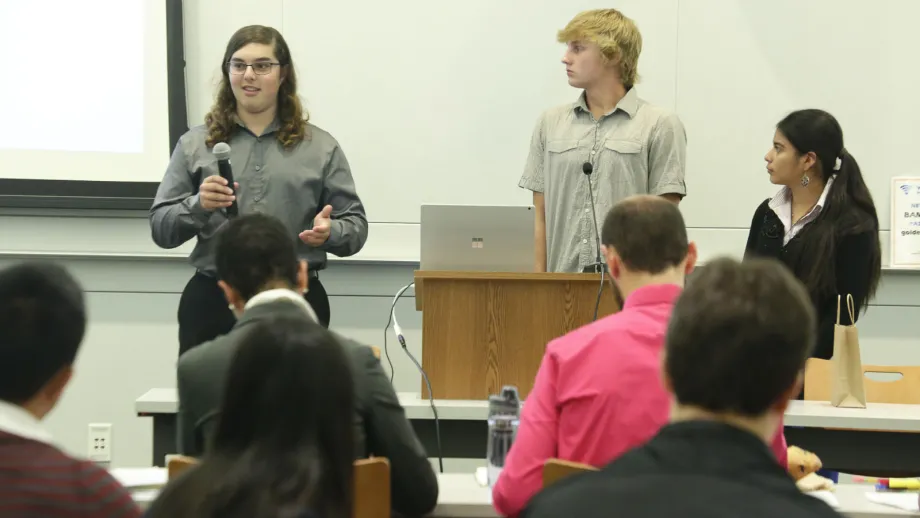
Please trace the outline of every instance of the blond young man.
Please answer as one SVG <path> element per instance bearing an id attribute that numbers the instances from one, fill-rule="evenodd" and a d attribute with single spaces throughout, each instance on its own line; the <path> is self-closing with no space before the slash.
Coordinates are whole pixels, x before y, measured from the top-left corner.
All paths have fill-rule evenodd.
<path id="1" fill-rule="evenodd" d="M 532 191 L 536 215 L 535 236 L 535 271 L 578 272 L 595 263 L 597 254 L 588 188 L 593 190 L 596 220 L 602 222 L 606 213 L 622 199 L 639 194 L 661 195 L 677 204 L 685 195 L 686 133 L 676 114 L 640 99 L 635 87 L 639 79 L 637 68 L 642 45 L 641 35 L 634 22 L 615 9 L 599 9 L 580 13 L 557 34 L 558 41 L 567 45 L 562 61 L 565 66 L 569 84 L 583 91 L 575 102 L 552 108 L 543 113 L 536 124 L 524 173 L 519 183 L 521 187 Z M 592 175 L 582 174 L 586 163 L 591 163 Z"/>

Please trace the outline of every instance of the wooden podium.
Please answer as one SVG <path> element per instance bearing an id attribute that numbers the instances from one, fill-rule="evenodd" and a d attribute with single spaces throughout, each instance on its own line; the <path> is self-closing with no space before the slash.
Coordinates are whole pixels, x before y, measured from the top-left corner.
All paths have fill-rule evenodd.
<path id="1" fill-rule="evenodd" d="M 503 385 L 516 385 L 522 398 L 529 393 L 548 342 L 592 321 L 601 274 L 507 273 L 499 272 L 415 271 L 416 308 L 423 312 L 423 344 L 422 365 L 429 377 L 435 399 L 484 400 L 491 394 L 497 394 Z M 618 310 L 609 282 L 605 279 L 598 315 L 599 319 Z M 423 379 L 421 391 L 424 398 L 429 396 Z"/>

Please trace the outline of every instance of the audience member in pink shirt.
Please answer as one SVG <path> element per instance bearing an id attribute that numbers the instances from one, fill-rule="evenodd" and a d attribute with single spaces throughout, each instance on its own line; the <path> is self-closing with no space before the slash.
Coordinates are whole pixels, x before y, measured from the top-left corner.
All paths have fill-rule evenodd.
<path id="1" fill-rule="evenodd" d="M 692 278 L 675 304 L 669 324 L 663 355 L 663 383 L 674 401 L 669 422 L 648 442 L 624 454 L 596 472 L 569 477 L 536 494 L 518 516 L 525 518 L 606 518 L 613 517 L 646 518 L 842 518 L 831 507 L 803 494 L 787 471 L 776 465 L 775 456 L 767 447 L 776 434 L 790 399 L 801 390 L 804 365 L 815 344 L 816 313 L 807 290 L 784 265 L 773 259 L 738 260 L 723 258 L 710 261 Z"/>
<path id="2" fill-rule="evenodd" d="M 687 275 L 693 270 L 697 254 L 695 244 L 689 242 L 681 212 L 673 203 L 656 196 L 638 196 L 624 200 L 611 209 L 603 224 L 601 240 L 611 279 L 625 299 L 623 310 L 552 341 L 547 347 L 532 390 L 526 399 L 516 440 L 506 460 L 502 474 L 493 489 L 493 506 L 504 516 L 515 516 L 540 489 L 543 464 L 550 458 L 559 458 L 599 466 L 605 465 L 630 449 L 644 444 L 668 422 L 670 403 L 661 379 L 661 355 L 670 314 Z M 785 441 L 776 445 L 785 453 Z"/>

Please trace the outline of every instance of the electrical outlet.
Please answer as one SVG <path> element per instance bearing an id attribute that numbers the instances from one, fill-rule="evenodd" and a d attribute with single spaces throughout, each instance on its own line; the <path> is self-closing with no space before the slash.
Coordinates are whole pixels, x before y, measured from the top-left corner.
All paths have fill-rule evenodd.
<path id="1" fill-rule="evenodd" d="M 109 423 L 90 423 L 88 430 L 88 459 L 95 462 L 111 462 L 112 436 L 112 425 Z"/>

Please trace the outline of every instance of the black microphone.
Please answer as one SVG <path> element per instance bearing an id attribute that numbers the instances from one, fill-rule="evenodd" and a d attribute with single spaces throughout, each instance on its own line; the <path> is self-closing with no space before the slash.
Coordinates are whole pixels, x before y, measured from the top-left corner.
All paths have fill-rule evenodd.
<path id="1" fill-rule="evenodd" d="M 591 272 L 595 273 L 599 272 L 601 276 L 596 297 L 593 319 L 595 322 L 598 317 L 599 308 L 607 267 L 606 263 L 601 259 L 600 246 L 600 242 L 593 191 L 591 184 L 590 177 L 593 171 L 593 164 L 590 162 L 585 162 L 582 167 L 582 171 L 586 176 L 591 204 L 592 218 L 596 244 L 596 264 L 585 267 L 584 272 Z"/>
<path id="2" fill-rule="evenodd" d="M 213 146 L 213 153 L 216 157 L 218 161 L 218 165 L 219 175 L 226 180 L 231 191 L 234 191 L 234 181 L 230 159 L 231 148 L 226 142 L 219 142 Z M 234 217 L 238 215 L 238 208 L 237 201 L 235 198 L 226 209 L 227 217 Z"/>
<path id="3" fill-rule="evenodd" d="M 585 271 L 590 272 L 596 272 L 603 271 L 605 263 L 601 260 L 599 232 L 597 224 L 595 204 L 591 183 L 590 176 L 593 172 L 593 164 L 590 162 L 585 162 L 582 166 L 582 172 L 586 175 L 588 186 L 589 196 L 591 204 L 591 208 L 596 245 L 596 263 L 585 268 Z"/>

